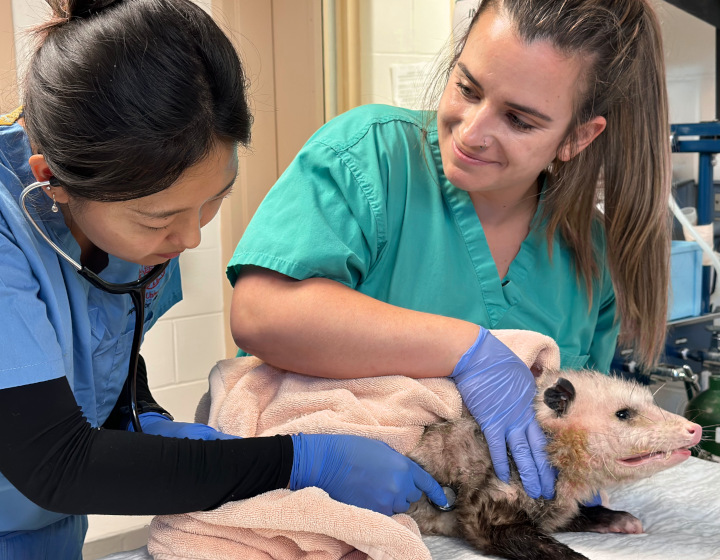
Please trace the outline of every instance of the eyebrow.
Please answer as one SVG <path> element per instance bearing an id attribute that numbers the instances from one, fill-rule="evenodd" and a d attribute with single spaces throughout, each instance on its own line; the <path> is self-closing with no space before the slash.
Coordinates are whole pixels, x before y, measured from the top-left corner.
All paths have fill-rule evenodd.
<path id="1" fill-rule="evenodd" d="M 140 209 L 133 210 L 144 217 L 154 219 L 161 219 L 170 217 L 183 212 L 187 210 L 187 208 L 182 208 L 170 210 L 153 212 Z M 237 171 L 235 175 L 228 185 L 215 195 L 212 199 L 216 199 L 224 194 L 232 188 L 237 178 Z"/>
<path id="2" fill-rule="evenodd" d="M 509 107 L 540 119 L 549 123 L 554 121 L 551 117 L 533 108 L 519 104 L 510 102 L 504 102 Z M 471 74 L 465 65 L 459 62 L 457 64 L 468 80 L 474 84 L 479 90 L 483 91 L 483 87 L 481 85 Z"/>

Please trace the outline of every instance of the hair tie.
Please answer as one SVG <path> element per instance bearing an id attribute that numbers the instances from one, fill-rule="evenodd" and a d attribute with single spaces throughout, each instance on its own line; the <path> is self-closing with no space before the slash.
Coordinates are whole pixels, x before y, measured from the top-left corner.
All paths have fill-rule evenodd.
<path id="1" fill-rule="evenodd" d="M 112 4 L 116 3 L 119 0 L 68 0 L 68 6 L 69 18 L 84 18 L 103 10 Z"/>

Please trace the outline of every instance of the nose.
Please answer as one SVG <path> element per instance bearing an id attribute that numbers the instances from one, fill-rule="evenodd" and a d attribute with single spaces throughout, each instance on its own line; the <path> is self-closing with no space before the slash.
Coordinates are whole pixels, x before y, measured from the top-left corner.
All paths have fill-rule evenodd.
<path id="1" fill-rule="evenodd" d="M 702 436 L 702 427 L 695 423 L 691 423 L 687 429 L 688 433 L 692 436 L 692 445 L 698 444 Z"/>
<path id="2" fill-rule="evenodd" d="M 491 111 L 487 103 L 483 102 L 472 106 L 465 114 L 463 120 L 458 128 L 458 139 L 467 147 L 480 149 L 488 143 L 487 138 L 492 136 L 493 126 Z"/>
<path id="3" fill-rule="evenodd" d="M 173 232 L 172 239 L 173 243 L 178 246 L 179 249 L 191 249 L 197 247 L 201 241 L 201 225 L 198 219 L 190 219 L 178 225 L 179 227 Z"/>

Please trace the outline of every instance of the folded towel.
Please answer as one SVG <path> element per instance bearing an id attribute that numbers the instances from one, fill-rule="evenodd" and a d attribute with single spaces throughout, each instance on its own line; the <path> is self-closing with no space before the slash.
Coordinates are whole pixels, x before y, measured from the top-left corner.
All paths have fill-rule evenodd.
<path id="1" fill-rule="evenodd" d="M 459 418 L 463 406 L 453 381 L 445 378 L 419 379 L 397 376 L 342 380 L 310 377 L 277 369 L 253 357 L 220 361 L 210 373 L 210 389 L 199 403 L 195 418 L 224 432 L 245 437 L 254 437 L 296 433 L 336 433 L 360 435 L 383 441 L 402 453 L 409 453 L 420 440 L 425 426 L 439 421 Z M 334 501 L 319 488 L 307 488 L 299 491 L 275 490 L 250 499 L 229 503 L 213 511 L 156 517 L 151 524 L 148 550 L 156 560 L 195 559 L 217 560 L 229 558 L 291 560 L 432 560 L 415 523 L 408 515 L 398 514 L 391 517 Z M 559 351 L 553 339 L 531 331 L 501 330 L 492 332 L 519 356 L 537 376 L 547 369 L 558 369 L 560 362 Z"/>

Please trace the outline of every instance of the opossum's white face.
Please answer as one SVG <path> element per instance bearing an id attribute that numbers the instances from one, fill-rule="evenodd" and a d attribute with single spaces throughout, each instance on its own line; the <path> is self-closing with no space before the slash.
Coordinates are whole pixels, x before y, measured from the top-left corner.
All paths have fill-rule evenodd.
<path id="1" fill-rule="evenodd" d="M 649 389 L 632 382 L 590 371 L 564 371 L 557 373 L 545 373 L 538 381 L 539 388 L 536 406 L 538 420 L 550 437 L 549 452 L 559 467 L 572 470 L 589 470 L 607 478 L 608 482 L 615 480 L 632 480 L 645 477 L 680 463 L 690 456 L 689 448 L 697 444 L 701 437 L 702 430 L 700 426 L 680 416 L 661 409 L 655 404 Z"/>

